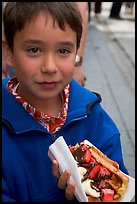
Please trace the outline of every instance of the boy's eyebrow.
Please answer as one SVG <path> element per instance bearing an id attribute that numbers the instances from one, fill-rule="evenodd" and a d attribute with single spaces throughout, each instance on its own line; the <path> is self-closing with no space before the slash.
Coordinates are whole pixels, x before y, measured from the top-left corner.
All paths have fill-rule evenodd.
<path id="1" fill-rule="evenodd" d="M 73 47 L 75 46 L 75 43 L 74 43 L 70 41 L 65 41 L 63 42 L 59 42 L 58 44 L 60 45 Z"/>
<path id="2" fill-rule="evenodd" d="M 34 40 L 36 39 L 32 40 L 34 39 L 29 39 L 27 40 L 26 40 L 22 43 L 27 44 L 41 44 L 42 45 L 46 43 L 40 40 Z M 62 46 L 67 46 L 74 47 L 75 45 L 76 44 L 70 41 L 61 41 L 56 44 L 59 46 L 61 45 Z"/>
<path id="3" fill-rule="evenodd" d="M 29 39 L 27 40 L 26 40 L 22 43 L 27 44 L 34 44 L 32 43 L 37 44 L 42 44 L 44 43 L 40 40 L 37 40 Z"/>

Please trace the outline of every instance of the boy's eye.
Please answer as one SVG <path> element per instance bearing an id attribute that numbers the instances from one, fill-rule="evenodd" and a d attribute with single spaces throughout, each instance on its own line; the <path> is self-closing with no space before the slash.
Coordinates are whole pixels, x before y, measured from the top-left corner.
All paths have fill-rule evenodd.
<path id="1" fill-rule="evenodd" d="M 58 53 L 62 55 L 66 55 L 71 52 L 70 51 L 70 50 L 65 48 L 60 49 L 58 52 L 60 52 Z"/>
<path id="2" fill-rule="evenodd" d="M 27 51 L 32 54 L 37 54 L 41 53 L 41 50 L 39 48 L 32 47 L 31 49 L 30 47 Z"/>

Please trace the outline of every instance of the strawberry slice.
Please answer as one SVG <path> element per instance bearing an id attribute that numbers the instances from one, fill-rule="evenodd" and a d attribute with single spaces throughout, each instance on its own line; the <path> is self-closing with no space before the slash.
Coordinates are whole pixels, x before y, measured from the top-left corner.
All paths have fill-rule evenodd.
<path id="1" fill-rule="evenodd" d="M 105 181 L 101 180 L 101 182 L 99 184 L 98 188 L 101 189 L 104 185 L 105 187 Z"/>
<path id="2" fill-rule="evenodd" d="M 89 164 L 90 162 L 90 164 L 93 163 L 97 164 L 96 160 L 91 156 Z"/>
<path id="3" fill-rule="evenodd" d="M 114 190 L 110 189 L 101 189 L 102 197 L 101 198 L 102 202 L 113 202 L 114 194 Z"/>
<path id="4" fill-rule="evenodd" d="M 101 177 L 109 176 L 108 177 L 111 175 L 107 168 L 103 167 L 105 166 L 100 166 L 100 172 L 98 173 L 102 176 Z"/>
<path id="5" fill-rule="evenodd" d="M 85 144 L 81 146 L 82 151 L 86 151 L 88 149 L 87 144 L 86 146 Z"/>
<path id="6" fill-rule="evenodd" d="M 89 173 L 89 178 L 92 179 L 96 178 L 97 177 L 100 170 L 100 165 L 96 165 L 96 167 L 95 165 Z"/>
<path id="7" fill-rule="evenodd" d="M 87 163 L 89 163 L 91 158 L 91 153 L 89 149 L 88 148 L 85 152 L 84 157 L 84 161 Z"/>

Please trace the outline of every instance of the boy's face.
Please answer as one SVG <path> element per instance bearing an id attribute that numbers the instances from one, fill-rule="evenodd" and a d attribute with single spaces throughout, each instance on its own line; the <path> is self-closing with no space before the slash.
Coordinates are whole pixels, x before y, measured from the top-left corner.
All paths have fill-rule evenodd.
<path id="1" fill-rule="evenodd" d="M 19 82 L 20 82 L 20 92 L 25 98 L 40 99 L 53 98 L 57 96 L 71 80 L 73 76 L 76 54 L 76 33 L 68 27 L 66 27 L 65 31 L 61 30 L 57 24 L 53 27 L 53 23 L 52 18 L 48 15 L 48 19 L 46 23 L 46 15 L 42 12 L 38 14 L 37 18 L 26 25 L 24 29 L 19 32 L 15 34 L 14 42 L 13 53 L 10 52 L 7 62 L 9 62 L 9 64 L 14 66 L 15 72 Z"/>

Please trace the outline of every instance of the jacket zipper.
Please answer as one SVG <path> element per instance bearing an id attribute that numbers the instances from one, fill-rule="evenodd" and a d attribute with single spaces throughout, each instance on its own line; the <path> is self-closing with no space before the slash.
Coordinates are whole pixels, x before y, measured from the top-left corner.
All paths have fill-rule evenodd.
<path id="1" fill-rule="evenodd" d="M 67 122 L 63 127 L 64 128 L 69 124 L 72 122 L 79 120 L 84 119 L 88 116 L 87 115 L 83 115 L 85 116 L 82 116 L 78 118 L 73 119 Z M 51 137 L 53 141 L 54 143 L 57 138 L 58 138 L 58 134 L 54 133 L 55 134 L 51 134 Z"/>

